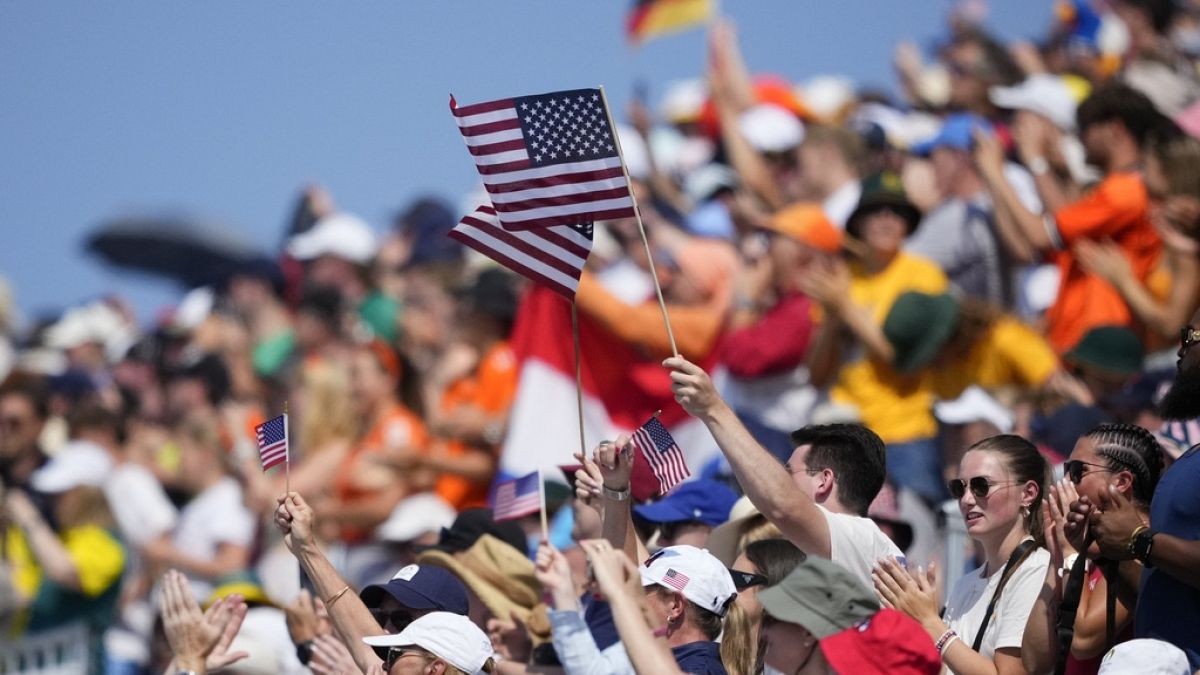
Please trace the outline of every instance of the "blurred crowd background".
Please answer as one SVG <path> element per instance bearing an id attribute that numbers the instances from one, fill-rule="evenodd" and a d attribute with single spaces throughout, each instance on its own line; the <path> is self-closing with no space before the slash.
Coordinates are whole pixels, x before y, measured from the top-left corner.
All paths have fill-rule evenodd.
<path id="1" fill-rule="evenodd" d="M 1200 301 L 1200 3 L 1183 0 L 1062 0 L 1037 41 L 1002 42 L 989 30 L 983 1 L 952 2 L 936 49 L 896 45 L 894 94 L 833 75 L 792 83 L 743 58 L 742 43 L 755 40 L 726 21 L 709 26 L 706 54 L 693 79 L 674 82 L 656 101 L 637 97 L 617 115 L 622 146 L 682 355 L 713 372 L 722 394 L 759 443 L 784 462 L 794 450 L 790 432 L 810 424 L 858 422 L 886 443 L 888 481 L 869 513 L 916 565 L 945 560 L 944 539 L 959 517 L 946 489 L 967 446 L 994 434 L 1018 433 L 1056 464 L 1097 424 L 1120 421 L 1149 429 L 1172 458 L 1200 440 L 1200 425 L 1159 418 L 1160 396 L 1173 382 L 1179 335 Z M 484 506 L 502 469 L 511 410 L 517 398 L 548 395 L 519 387 L 529 351 L 513 348 L 513 333 L 538 290 L 445 236 L 479 195 L 425 196 L 401 207 L 390 222 L 367 223 L 320 185 L 300 186 L 278 250 L 265 254 L 204 223 L 153 218 L 114 219 L 89 236 L 88 251 L 114 265 L 172 279 L 190 290 L 148 322 L 123 299 L 96 288 L 94 298 L 52 316 L 19 316 L 20 287 L 0 286 L 0 522 L 8 524 L 0 573 L 0 615 L 11 639 L 83 623 L 94 663 L 116 672 L 159 672 L 169 658 L 154 605 L 156 579 L 167 569 L 180 570 L 201 603 L 238 592 L 252 605 L 241 639 L 264 659 L 261 672 L 302 672 L 282 610 L 300 590 L 294 561 L 270 522 L 286 483 L 310 504 L 331 563 L 354 590 L 382 581 L 429 550 L 464 553 L 486 529 L 451 525 Z M 577 297 L 582 318 L 647 364 L 670 355 L 635 222 L 596 222 L 593 251 Z M 706 487 L 692 518 L 637 518 L 641 533 L 661 546 L 697 541 L 728 520 L 742 491 L 720 453 L 691 451 L 692 471 Z M 584 572 L 569 473 L 546 477 L 553 542 Z M 260 471 L 253 428 L 286 409 L 291 417 L 290 473 Z M 534 518 L 485 528 L 523 555 L 534 555 L 540 534 Z M 552 439 L 569 465 L 577 438 Z M 62 545 L 38 543 L 39 521 Z"/>

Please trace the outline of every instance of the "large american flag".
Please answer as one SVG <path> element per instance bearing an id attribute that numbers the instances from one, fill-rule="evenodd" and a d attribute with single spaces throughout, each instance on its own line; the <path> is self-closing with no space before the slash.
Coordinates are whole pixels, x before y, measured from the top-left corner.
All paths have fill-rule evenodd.
<path id="1" fill-rule="evenodd" d="M 539 511 L 541 507 L 541 484 L 539 471 L 501 483 L 496 488 L 493 515 L 495 521 L 502 521 L 515 519 Z"/>
<path id="2" fill-rule="evenodd" d="M 286 413 L 258 425 L 255 429 L 257 445 L 264 472 L 277 465 L 288 461 L 288 446 L 287 417 Z"/>
<path id="3" fill-rule="evenodd" d="M 580 89 L 499 100 L 459 107 L 452 96 L 450 106 L 503 228 L 514 231 L 634 216 L 633 202 L 616 139 L 599 89 Z"/>
<path id="4" fill-rule="evenodd" d="M 485 204 L 463 218 L 448 235 L 536 283 L 544 285 L 569 299 L 574 299 L 582 271 L 592 246 L 593 227 L 591 223 L 576 225 L 559 225 L 527 231 L 508 231 L 502 227 L 492 206 Z"/>
<path id="5" fill-rule="evenodd" d="M 681 449 L 665 427 L 656 416 L 651 418 L 632 434 L 632 441 L 646 460 L 651 470 L 659 482 L 660 493 L 665 494 L 691 475 Z"/>

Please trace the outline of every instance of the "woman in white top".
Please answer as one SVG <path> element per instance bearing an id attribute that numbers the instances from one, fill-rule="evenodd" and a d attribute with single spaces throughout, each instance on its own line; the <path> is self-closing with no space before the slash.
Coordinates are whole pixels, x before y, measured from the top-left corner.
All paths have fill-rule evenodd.
<path id="1" fill-rule="evenodd" d="M 882 561 L 873 572 L 875 586 L 885 605 L 907 613 L 922 624 L 938 648 L 948 669 L 957 675 L 1024 673 L 1021 658 L 1021 644 L 1026 620 L 1038 596 L 1049 561 L 1049 553 L 1042 547 L 1041 504 L 1047 483 L 1048 464 L 1032 444 L 1016 435 L 1001 435 L 982 440 L 969 448 L 961 460 L 959 478 L 949 482 L 950 493 L 957 498 L 970 537 L 981 545 L 985 554 L 985 564 L 961 577 L 951 591 L 942 617 L 938 610 L 937 587 L 932 569 L 911 574 L 894 561 Z"/>

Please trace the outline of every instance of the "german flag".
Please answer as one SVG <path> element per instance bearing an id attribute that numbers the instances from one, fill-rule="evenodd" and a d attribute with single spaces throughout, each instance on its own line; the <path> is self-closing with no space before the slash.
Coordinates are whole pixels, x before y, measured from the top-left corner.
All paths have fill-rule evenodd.
<path id="1" fill-rule="evenodd" d="M 628 16 L 626 26 L 627 38 L 635 44 L 654 37 L 686 29 L 706 21 L 712 16 L 714 0 L 636 0 Z"/>

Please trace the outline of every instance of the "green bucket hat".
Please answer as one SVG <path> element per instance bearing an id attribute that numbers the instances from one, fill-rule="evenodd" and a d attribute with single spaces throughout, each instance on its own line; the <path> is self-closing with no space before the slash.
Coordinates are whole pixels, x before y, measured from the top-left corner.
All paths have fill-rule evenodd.
<path id="1" fill-rule="evenodd" d="M 1073 363 L 1120 375 L 1134 375 L 1142 370 L 1144 353 L 1141 341 L 1133 331 L 1124 326 L 1101 326 L 1088 331 L 1080 341 L 1068 352 L 1064 355 L 1064 359 Z"/>
<path id="2" fill-rule="evenodd" d="M 884 321 L 883 333 L 895 351 L 894 368 L 905 375 L 916 372 L 930 363 L 939 351 L 950 339 L 958 325 L 959 315 L 959 302 L 949 293 L 933 295 L 916 292 L 906 292 L 897 298 Z"/>
<path id="3" fill-rule="evenodd" d="M 885 171 L 865 177 L 861 184 L 862 192 L 858 204 L 847 220 L 846 232 L 856 238 L 860 238 L 859 224 L 862 219 L 874 212 L 887 207 L 899 214 L 904 220 L 907 226 L 907 234 L 911 236 L 921 221 L 921 212 L 907 197 L 900 176 L 893 172 Z"/>
<path id="4" fill-rule="evenodd" d="M 847 629 L 875 615 L 881 608 L 875 595 L 844 567 L 826 559 L 809 557 L 779 583 L 759 592 L 758 598 L 766 612 L 777 620 L 802 626 L 820 640 Z"/>

